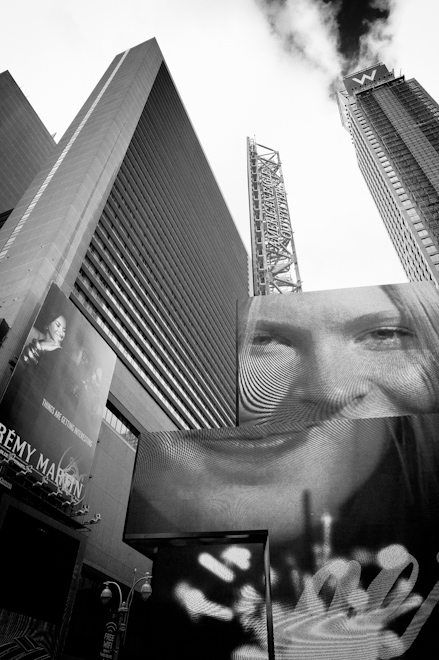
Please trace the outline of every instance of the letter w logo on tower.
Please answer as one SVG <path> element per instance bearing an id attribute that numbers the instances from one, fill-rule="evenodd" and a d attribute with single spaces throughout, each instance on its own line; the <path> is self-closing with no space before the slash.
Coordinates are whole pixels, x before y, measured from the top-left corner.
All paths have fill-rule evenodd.
<path id="1" fill-rule="evenodd" d="M 377 69 L 374 69 L 370 75 L 366 73 L 365 72 L 361 78 L 362 79 L 356 78 L 352 78 L 352 81 L 362 85 L 368 80 L 371 82 L 373 82 L 377 72 Z"/>

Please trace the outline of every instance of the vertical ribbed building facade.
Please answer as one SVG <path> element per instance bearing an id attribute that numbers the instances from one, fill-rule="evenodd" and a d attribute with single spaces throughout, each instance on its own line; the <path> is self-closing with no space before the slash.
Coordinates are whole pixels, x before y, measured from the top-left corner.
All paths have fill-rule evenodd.
<path id="1" fill-rule="evenodd" d="M 397 77 L 382 64 L 363 70 L 345 78 L 345 89 L 337 94 L 343 126 L 350 132 L 360 168 L 391 238 L 409 281 L 429 280 L 439 282 L 439 106 L 415 79 L 405 80 L 404 76 Z"/>
<path id="2" fill-rule="evenodd" d="M 159 67 L 155 80 L 105 204 L 74 285 L 73 296 L 85 315 L 105 333 L 119 357 L 180 428 L 216 427 L 234 423 L 233 382 L 234 359 L 233 338 L 235 325 L 233 300 L 238 291 L 246 294 L 246 257 L 238 234 L 166 66 L 163 62 Z"/>

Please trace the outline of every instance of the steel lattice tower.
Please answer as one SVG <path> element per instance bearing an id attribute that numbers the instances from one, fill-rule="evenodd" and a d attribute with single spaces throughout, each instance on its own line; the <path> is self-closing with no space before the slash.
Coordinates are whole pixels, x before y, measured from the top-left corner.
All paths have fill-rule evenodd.
<path id="1" fill-rule="evenodd" d="M 266 295 L 275 293 L 296 292 L 301 291 L 301 283 L 290 217 L 283 178 L 279 153 L 256 143 L 253 139 L 247 138 L 249 199 L 252 242 L 252 262 L 254 295 Z M 258 146 L 261 150 L 258 154 Z"/>

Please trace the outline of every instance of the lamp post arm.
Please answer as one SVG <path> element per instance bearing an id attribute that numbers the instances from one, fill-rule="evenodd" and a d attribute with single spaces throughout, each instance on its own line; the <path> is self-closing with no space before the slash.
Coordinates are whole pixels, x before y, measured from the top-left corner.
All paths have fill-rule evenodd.
<path id="1" fill-rule="evenodd" d="M 151 573 L 147 573 L 135 581 L 132 586 L 128 595 L 126 603 L 127 606 L 125 630 L 123 636 L 123 645 L 125 642 L 126 634 L 128 627 L 129 619 L 131 608 L 135 587 L 139 582 L 144 581 L 150 582 L 152 578 Z"/>
<path id="2" fill-rule="evenodd" d="M 149 573 L 144 576 L 141 577 L 135 581 L 131 588 L 127 597 L 126 606 L 127 604 L 128 610 L 131 606 L 131 605 L 134 595 L 135 588 L 138 583 L 145 580 L 148 581 L 149 579 L 150 581 L 152 576 Z"/>
<path id="3" fill-rule="evenodd" d="M 117 587 L 119 595 L 119 609 L 122 605 L 123 601 L 122 592 L 120 587 L 118 583 L 113 581 L 108 581 L 104 582 L 105 585 L 109 585 L 111 584 Z"/>

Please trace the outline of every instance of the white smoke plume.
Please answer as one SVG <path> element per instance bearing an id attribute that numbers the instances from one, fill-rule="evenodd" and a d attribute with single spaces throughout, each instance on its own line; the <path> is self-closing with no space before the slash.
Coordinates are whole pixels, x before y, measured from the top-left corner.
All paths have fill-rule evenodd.
<path id="1" fill-rule="evenodd" d="M 342 76 L 352 71 L 364 68 L 375 63 L 389 47 L 391 40 L 390 14 L 397 0 L 254 0 L 265 14 L 271 31 L 288 53 L 305 61 L 313 67 L 327 74 L 329 87 L 337 86 Z"/>

